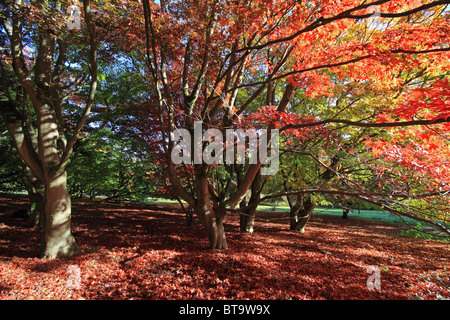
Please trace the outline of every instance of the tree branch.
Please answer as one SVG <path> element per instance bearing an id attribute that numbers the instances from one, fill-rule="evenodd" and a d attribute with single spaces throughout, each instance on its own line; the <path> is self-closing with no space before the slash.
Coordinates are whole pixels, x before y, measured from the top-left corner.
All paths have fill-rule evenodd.
<path id="1" fill-rule="evenodd" d="M 65 149 L 57 168 L 58 169 L 65 167 L 72 153 L 73 148 L 84 125 L 88 117 L 94 102 L 95 94 L 98 82 L 98 76 L 97 71 L 98 67 L 97 62 L 97 52 L 98 48 L 96 31 L 92 13 L 90 0 L 83 0 L 83 6 L 85 15 L 85 19 L 89 35 L 90 52 L 89 53 L 89 66 L 91 77 L 89 92 L 85 108 L 81 117 L 76 126 L 71 139 Z"/>
<path id="2" fill-rule="evenodd" d="M 448 123 L 450 122 L 450 117 L 445 118 L 434 119 L 424 120 L 413 120 L 409 121 L 387 122 L 375 122 L 371 123 L 355 121 L 348 120 L 342 119 L 328 119 L 320 121 L 307 123 L 297 124 L 288 125 L 280 128 L 280 133 L 287 130 L 292 129 L 297 129 L 309 127 L 319 126 L 331 123 L 335 123 L 344 124 L 351 126 L 363 127 L 370 128 L 378 128 L 399 127 L 429 125 Z"/>
<path id="3" fill-rule="evenodd" d="M 342 12 L 332 17 L 326 18 L 320 17 L 311 24 L 289 36 L 280 38 L 258 45 L 243 48 L 238 50 L 238 52 L 252 50 L 258 50 L 272 45 L 278 43 L 290 41 L 304 33 L 312 31 L 322 26 L 338 20 L 347 19 L 355 19 L 359 20 L 371 17 L 374 13 L 359 15 L 352 15 L 353 12 L 365 9 L 374 6 L 378 6 L 393 0 L 380 0 L 369 3 L 364 2 L 360 5 Z M 420 7 L 403 12 L 397 13 L 379 13 L 379 17 L 396 18 L 405 16 L 437 6 L 448 4 L 449 0 L 439 0 L 420 6 Z"/>

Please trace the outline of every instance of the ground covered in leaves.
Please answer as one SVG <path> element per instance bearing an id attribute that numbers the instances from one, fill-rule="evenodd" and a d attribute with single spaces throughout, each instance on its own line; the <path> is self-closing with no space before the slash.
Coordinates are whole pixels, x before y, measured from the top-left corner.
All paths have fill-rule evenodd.
<path id="1" fill-rule="evenodd" d="M 204 230 L 200 225 L 187 226 L 183 214 L 175 210 L 134 204 L 107 204 L 80 202 L 73 202 L 73 232 L 84 253 L 73 258 L 44 261 L 39 259 L 40 230 L 26 228 L 24 221 L 11 218 L 12 211 L 26 207 L 25 198 L 0 196 L 0 299 L 450 299 L 449 260 L 449 243 L 400 237 L 398 226 L 349 217 L 348 221 L 329 216 L 315 216 L 309 224 L 304 234 L 288 230 L 287 220 L 282 218 L 283 213 L 260 213 L 254 235 L 239 233 L 238 216 L 232 215 L 226 221 L 227 238 L 230 249 L 225 251 L 209 250 Z M 368 266 L 374 266 L 380 270 L 379 286 L 369 290 L 367 282 L 375 277 Z"/>

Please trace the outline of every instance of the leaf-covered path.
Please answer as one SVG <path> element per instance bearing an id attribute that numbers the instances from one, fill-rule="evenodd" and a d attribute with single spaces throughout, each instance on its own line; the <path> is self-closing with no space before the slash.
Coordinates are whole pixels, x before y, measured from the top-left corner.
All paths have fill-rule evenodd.
<path id="1" fill-rule="evenodd" d="M 378 222 L 371 222 L 354 218 L 343 220 L 337 217 L 317 216 L 310 222 L 304 234 L 288 230 L 287 220 L 279 219 L 257 222 L 254 235 L 239 233 L 239 217 L 232 215 L 226 219 L 227 238 L 230 249 L 226 251 L 210 250 L 203 228 L 199 225 L 187 226 L 183 214 L 174 210 L 131 204 L 104 204 L 73 202 L 73 233 L 85 253 L 66 260 L 43 261 L 37 258 L 39 253 L 40 231 L 24 228 L 24 221 L 11 218 L 12 212 L 26 206 L 23 198 L 0 197 L 0 299 L 411 299 L 420 297 L 425 299 L 450 298 L 449 282 L 449 243 L 427 240 L 398 237 L 398 227 Z M 380 289 L 368 290 L 368 266 L 377 266 L 380 271 Z M 259 218 L 274 218 L 274 213 L 259 213 Z"/>

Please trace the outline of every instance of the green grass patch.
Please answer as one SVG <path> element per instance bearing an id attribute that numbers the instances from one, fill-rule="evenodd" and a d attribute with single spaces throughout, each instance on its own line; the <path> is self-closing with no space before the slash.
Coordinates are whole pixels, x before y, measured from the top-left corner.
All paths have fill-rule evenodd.
<path id="1" fill-rule="evenodd" d="M 404 223 L 404 221 L 399 217 L 387 212 L 379 210 L 362 210 L 354 209 L 349 213 L 348 218 L 350 219 L 353 217 L 386 222 L 395 223 Z M 316 215 L 325 215 L 342 217 L 343 212 L 342 208 L 331 208 L 319 206 L 315 208 L 314 213 Z M 257 210 L 264 211 L 270 211 L 289 212 L 290 210 L 289 206 L 260 205 Z M 404 217 L 405 221 L 412 223 L 415 221 L 411 219 Z"/>
<path id="2" fill-rule="evenodd" d="M 354 209 L 348 214 L 348 219 L 357 218 L 367 219 L 368 220 L 399 224 L 399 226 L 409 226 L 410 228 L 405 230 L 401 230 L 399 234 L 400 236 L 411 237 L 419 239 L 431 239 L 445 241 L 450 241 L 450 237 L 443 233 L 438 236 L 427 233 L 432 230 L 437 231 L 426 225 L 426 224 L 418 222 L 408 217 L 400 217 L 385 211 L 377 210 L 362 210 Z M 342 208 L 332 208 L 319 206 L 315 208 L 314 213 L 317 216 L 329 216 L 342 217 L 343 213 Z M 265 205 L 258 206 L 258 210 L 262 211 L 266 211 L 289 212 L 290 210 L 289 206 Z"/>

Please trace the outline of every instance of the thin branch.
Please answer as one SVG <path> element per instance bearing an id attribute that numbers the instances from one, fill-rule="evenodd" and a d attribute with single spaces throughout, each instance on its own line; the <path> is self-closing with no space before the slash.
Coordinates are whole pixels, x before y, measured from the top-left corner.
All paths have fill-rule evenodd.
<path id="1" fill-rule="evenodd" d="M 296 124 L 289 125 L 279 128 L 280 133 L 286 130 L 293 129 L 297 129 L 309 127 L 319 126 L 331 123 L 345 124 L 351 126 L 363 127 L 370 128 L 377 128 L 400 127 L 413 126 L 428 125 L 432 125 L 446 123 L 450 123 L 450 117 L 445 118 L 422 120 L 399 121 L 397 122 L 366 122 L 354 121 L 342 119 L 329 119 L 313 122 L 308 123 Z"/>

